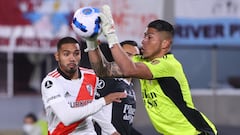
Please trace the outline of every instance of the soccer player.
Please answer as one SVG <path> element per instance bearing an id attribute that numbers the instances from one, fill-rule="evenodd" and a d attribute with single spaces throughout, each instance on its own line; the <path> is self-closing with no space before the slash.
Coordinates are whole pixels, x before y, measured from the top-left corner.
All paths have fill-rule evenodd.
<path id="1" fill-rule="evenodd" d="M 150 22 L 147 27 L 142 42 L 142 56 L 133 56 L 132 60 L 128 57 L 119 44 L 117 36 L 114 27 L 114 23 L 109 6 L 103 6 L 102 13 L 100 16 L 101 20 L 101 25 L 103 32 L 107 39 L 109 47 L 113 56 L 114 60 L 120 68 L 111 68 L 110 65 L 104 65 L 97 48 L 97 42 L 95 38 L 89 39 L 86 41 L 89 52 L 89 58 L 93 69 L 94 69 L 98 76 L 121 77 L 132 77 L 139 78 L 140 80 L 142 96 L 147 112 L 153 125 L 158 132 L 167 135 L 196 135 L 200 134 L 205 135 L 213 135 L 217 134 L 217 130 L 210 120 L 195 108 L 192 99 L 188 82 L 186 78 L 181 64 L 170 51 L 174 34 L 174 29 L 171 24 L 163 20 L 155 20 Z"/>
<path id="2" fill-rule="evenodd" d="M 96 98 L 99 98 L 104 96 L 110 93 L 117 92 L 115 91 L 121 92 L 125 91 L 127 93 L 127 97 L 123 99 L 121 103 L 117 103 L 115 102 L 104 107 L 102 110 L 104 112 L 105 116 L 114 126 L 118 132 L 122 135 L 141 135 L 138 131 L 133 128 L 133 121 L 135 113 L 136 107 L 136 97 L 132 82 L 131 83 L 132 78 L 108 78 L 100 77 L 99 79 L 99 83 L 97 91 Z M 140 52 L 136 42 L 131 40 L 127 40 L 120 43 L 123 49 L 128 56 L 131 57 L 135 56 L 140 54 Z M 112 60 L 111 53 L 110 49 L 106 46 L 102 45 L 100 47 L 105 56 L 107 57 L 105 61 L 103 61 L 114 66 L 114 65 L 118 67 Z M 101 133 L 101 128 L 96 123 L 95 128 L 96 132 L 97 131 L 98 135 L 106 135 L 103 133 Z"/>
<path id="3" fill-rule="evenodd" d="M 78 41 L 71 37 L 66 37 L 61 39 L 60 39 L 57 45 L 57 51 L 55 54 L 55 58 L 58 63 L 58 67 L 47 75 L 43 80 L 41 86 L 42 98 L 46 112 L 46 116 L 48 121 L 48 129 L 49 135 L 69 135 L 67 134 L 76 135 L 96 135 L 93 125 L 92 120 L 97 121 L 101 125 L 104 132 L 108 134 L 119 135 L 119 134 L 110 122 L 106 121 L 105 117 L 102 117 L 101 108 L 110 103 L 114 101 L 117 102 L 121 102 L 121 98 L 125 98 L 126 94 L 123 92 L 118 92 L 109 94 L 97 100 L 94 100 L 95 92 L 98 81 L 98 79 L 92 70 L 81 68 L 78 66 L 81 58 L 80 47 L 81 46 Z"/>

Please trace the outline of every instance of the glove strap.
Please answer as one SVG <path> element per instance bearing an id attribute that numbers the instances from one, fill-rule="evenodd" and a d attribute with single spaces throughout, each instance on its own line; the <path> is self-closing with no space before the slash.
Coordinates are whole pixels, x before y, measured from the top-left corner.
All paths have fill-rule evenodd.
<path id="1" fill-rule="evenodd" d="M 119 43 L 119 41 L 117 35 L 114 33 L 110 33 L 112 34 L 108 34 L 107 37 L 109 48 L 112 48 L 114 45 Z"/>
<path id="2" fill-rule="evenodd" d="M 87 52 L 95 50 L 97 47 L 97 43 L 98 45 L 97 40 L 92 40 L 94 41 L 90 40 L 86 40 L 87 48 L 83 50 L 85 51 L 83 52 Z"/>

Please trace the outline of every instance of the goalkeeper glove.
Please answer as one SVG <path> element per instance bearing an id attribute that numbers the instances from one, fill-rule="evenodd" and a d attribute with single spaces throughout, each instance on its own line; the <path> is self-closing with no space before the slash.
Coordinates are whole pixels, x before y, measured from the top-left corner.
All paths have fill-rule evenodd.
<path id="1" fill-rule="evenodd" d="M 108 5 L 104 5 L 102 8 L 102 13 L 100 13 L 101 23 L 102 30 L 104 35 L 106 36 L 109 46 L 109 48 L 112 48 L 114 44 L 119 43 L 118 38 L 116 34 L 116 31 L 114 27 L 114 22 L 112 16 L 111 10 L 109 6 Z"/>
<path id="2" fill-rule="evenodd" d="M 85 38 L 87 47 L 88 48 L 84 49 L 84 53 L 85 52 L 91 51 L 96 49 L 98 44 L 97 40 L 94 36 L 94 38 Z"/>
<path id="3" fill-rule="evenodd" d="M 97 33 L 89 37 L 83 38 L 84 39 L 85 39 L 87 47 L 84 51 L 87 52 L 93 50 L 95 50 L 97 47 L 98 43 L 97 42 L 97 38 L 101 33 L 102 32 L 98 33 Z M 95 23 L 100 23 L 99 20 L 100 22 L 100 17 L 98 17 L 95 21 Z"/>

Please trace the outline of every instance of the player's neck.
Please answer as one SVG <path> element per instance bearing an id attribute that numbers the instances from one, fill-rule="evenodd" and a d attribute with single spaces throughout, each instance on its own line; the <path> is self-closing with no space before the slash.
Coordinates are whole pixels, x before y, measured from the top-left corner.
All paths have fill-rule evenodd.
<path id="1" fill-rule="evenodd" d="M 77 71 L 73 73 L 65 73 L 69 78 L 69 79 L 73 80 L 74 79 L 78 79 L 79 78 L 78 71 Z"/>
<path id="2" fill-rule="evenodd" d="M 65 71 L 60 68 L 58 68 L 59 73 L 65 78 L 69 80 L 77 79 L 81 77 L 81 74 L 79 70 L 77 70 L 74 72 L 70 73 Z"/>

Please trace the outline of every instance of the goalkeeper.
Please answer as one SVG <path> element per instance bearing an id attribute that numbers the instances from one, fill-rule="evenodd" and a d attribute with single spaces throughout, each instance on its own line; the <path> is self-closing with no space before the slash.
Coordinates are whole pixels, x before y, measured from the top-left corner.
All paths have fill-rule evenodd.
<path id="1" fill-rule="evenodd" d="M 192 99 L 188 82 L 186 78 L 181 64 L 170 51 L 174 34 L 174 29 L 172 25 L 163 20 L 155 20 L 149 23 L 145 32 L 144 33 L 144 37 L 142 41 L 142 55 L 134 56 L 131 60 L 122 49 L 119 44 L 118 38 L 115 33 L 114 24 L 111 13 L 110 8 L 105 5 L 102 10 L 103 13 L 100 15 L 102 28 L 103 32 L 106 37 L 114 59 L 119 68 L 111 68 L 111 65 L 103 64 L 102 61 L 101 56 L 98 51 L 96 38 L 87 39 L 87 49 L 89 56 L 90 62 L 97 75 L 103 77 L 131 77 L 140 79 L 142 95 L 146 110 L 155 129 L 160 133 L 167 135 L 213 135 L 217 134 L 217 130 L 210 120 L 195 108 Z"/>

